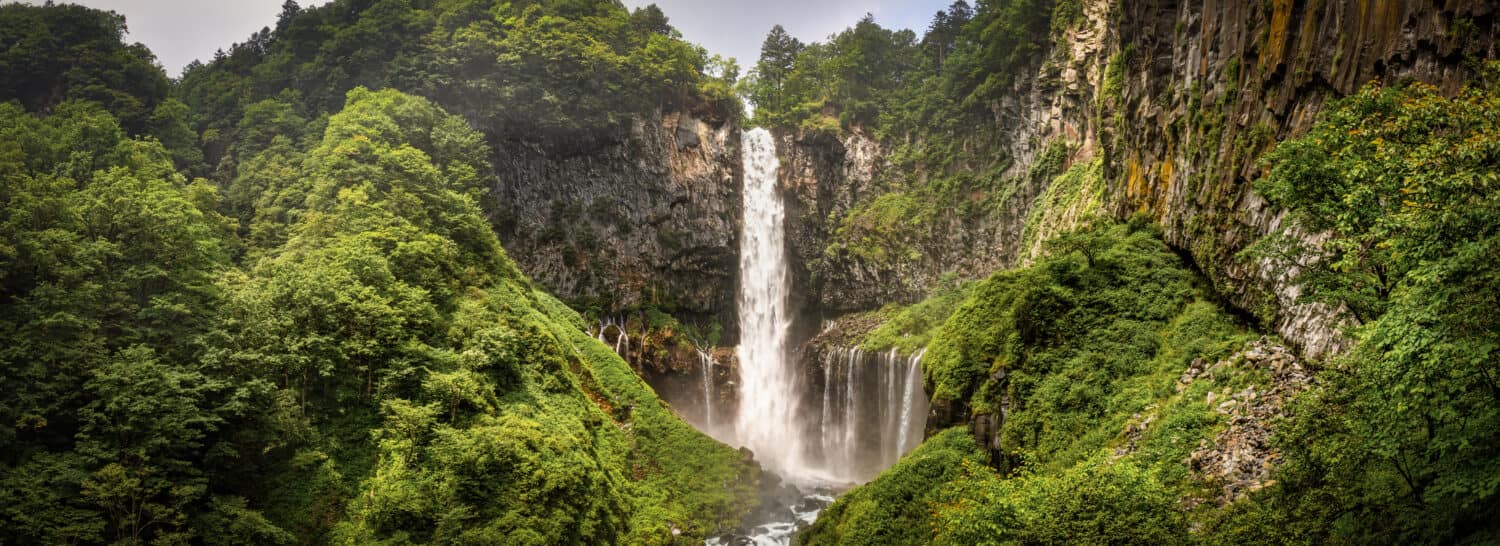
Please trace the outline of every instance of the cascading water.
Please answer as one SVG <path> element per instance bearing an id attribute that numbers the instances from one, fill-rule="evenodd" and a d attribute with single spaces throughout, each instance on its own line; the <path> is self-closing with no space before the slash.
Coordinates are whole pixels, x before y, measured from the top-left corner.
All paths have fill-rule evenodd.
<path id="1" fill-rule="evenodd" d="M 797 397 L 792 374 L 787 365 L 788 303 L 788 277 L 783 236 L 783 204 L 777 188 L 778 161 L 772 136 L 764 128 L 744 132 L 742 140 L 744 176 L 743 201 L 744 211 L 740 245 L 740 285 L 738 299 L 740 343 L 737 349 L 741 375 L 740 407 L 735 429 L 739 440 L 753 451 L 761 462 L 786 475 L 806 475 L 795 412 Z"/>
<path id="2" fill-rule="evenodd" d="M 829 348 L 824 354 L 821 385 L 799 385 L 799 380 L 817 383 L 817 377 L 798 373 L 788 361 L 789 279 L 783 235 L 784 209 L 777 186 L 778 161 L 772 136 L 761 128 L 743 133 L 744 213 L 740 244 L 740 287 L 738 297 L 740 343 L 737 349 L 740 376 L 738 413 L 732 422 L 713 427 L 711 359 L 702 351 L 705 430 L 733 431 L 734 441 L 751 449 L 762 464 L 794 483 L 813 486 L 816 492 L 785 508 L 792 520 L 777 519 L 757 525 L 744 536 L 726 535 L 709 539 L 706 545 L 741 544 L 741 538 L 758 545 L 786 545 L 795 531 L 810 523 L 830 501 L 833 489 L 869 479 L 910 450 L 921 437 L 929 405 L 921 387 L 920 352 L 907 358 L 894 350 L 871 356 L 855 348 Z M 818 434 L 818 438 L 804 441 L 804 434 Z M 807 419 L 798 418 L 799 410 L 807 412 Z"/>
<path id="3" fill-rule="evenodd" d="M 713 411 L 714 400 L 713 389 L 713 368 L 714 364 L 712 355 L 701 348 L 697 348 L 697 353 L 699 357 L 703 401 L 704 421 L 704 429 L 711 432 L 714 428 Z"/>
<path id="4" fill-rule="evenodd" d="M 921 436 L 925 421 L 914 423 L 913 418 L 914 409 L 918 411 L 925 417 L 928 404 L 921 384 L 922 380 L 921 361 L 926 351 L 924 347 L 910 359 L 910 363 L 907 367 L 907 376 L 905 380 L 906 393 L 903 397 L 897 444 L 897 456 L 904 454 L 914 447 L 910 443 L 911 438 Z M 913 425 L 917 426 L 917 430 L 913 431 Z M 916 408 L 920 405 L 921 409 Z"/>
<path id="5" fill-rule="evenodd" d="M 921 359 L 924 351 L 906 357 L 896 352 L 868 353 L 855 348 L 829 348 L 822 355 L 822 391 L 818 430 L 821 434 L 818 459 L 825 477 L 840 482 L 861 482 L 892 465 L 903 455 L 915 447 L 922 437 L 929 405 L 922 387 Z"/>
<path id="6" fill-rule="evenodd" d="M 800 379 L 817 380 L 797 372 L 788 362 L 789 278 L 783 236 L 784 209 L 777 186 L 778 161 L 772 136 L 761 128 L 743 133 L 744 217 L 741 237 L 738 312 L 741 339 L 738 351 L 741 378 L 739 411 L 734 423 L 735 440 L 751 449 L 761 462 L 790 480 L 842 483 L 861 482 L 894 463 L 916 443 L 905 438 L 920 438 L 925 421 L 927 403 L 921 387 L 920 354 L 905 357 L 894 350 L 871 355 L 854 348 L 829 350 L 823 362 L 821 393 L 817 392 L 818 385 L 800 385 Z M 806 406 L 800 407 L 804 393 L 810 395 Z M 808 420 L 799 419 L 799 410 L 808 414 Z M 818 438 L 803 438 L 808 433 L 817 434 Z"/>

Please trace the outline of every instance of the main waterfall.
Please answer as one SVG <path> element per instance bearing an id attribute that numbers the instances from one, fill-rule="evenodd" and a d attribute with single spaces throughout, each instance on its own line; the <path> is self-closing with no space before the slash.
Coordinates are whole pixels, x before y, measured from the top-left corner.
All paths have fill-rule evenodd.
<path id="1" fill-rule="evenodd" d="M 737 350 L 741 376 L 740 404 L 735 429 L 741 442 L 752 450 L 761 462 L 788 476 L 801 476 L 807 473 L 796 413 L 798 394 L 787 359 L 789 283 L 783 232 L 784 209 L 777 187 L 778 160 L 773 139 L 767 130 L 756 128 L 743 133 L 743 224 L 740 241 L 738 311 L 740 342 Z"/>
<path id="2" fill-rule="evenodd" d="M 809 487 L 800 498 L 778 506 L 763 507 L 760 518 L 747 522 L 748 528 L 708 539 L 706 546 L 745 544 L 786 546 L 795 532 L 811 524 L 836 493 L 850 485 L 870 479 L 920 442 L 929 404 L 921 386 L 921 351 L 906 357 L 894 351 L 871 355 L 854 348 L 827 350 L 818 362 L 800 370 L 790 362 L 790 277 L 786 261 L 784 210 L 777 179 L 779 164 L 772 135 L 762 128 L 743 133 L 743 216 L 739 260 L 738 325 L 739 403 L 732 427 L 715 426 L 712 399 L 711 358 L 701 352 L 704 429 L 734 432 L 733 441 L 751 449 L 763 465 L 798 486 Z"/>
<path id="3" fill-rule="evenodd" d="M 779 163 L 772 134 L 761 128 L 743 133 L 744 209 L 740 248 L 740 284 L 738 297 L 740 386 L 738 411 L 733 427 L 738 443 L 750 448 L 762 463 L 795 482 L 854 483 L 870 479 L 920 442 L 928 406 L 921 384 L 920 353 L 903 357 L 894 351 L 869 354 L 854 348 L 825 348 L 824 358 L 804 362 L 808 369 L 800 370 L 789 360 L 790 282 L 784 240 L 784 208 L 778 186 Z"/>

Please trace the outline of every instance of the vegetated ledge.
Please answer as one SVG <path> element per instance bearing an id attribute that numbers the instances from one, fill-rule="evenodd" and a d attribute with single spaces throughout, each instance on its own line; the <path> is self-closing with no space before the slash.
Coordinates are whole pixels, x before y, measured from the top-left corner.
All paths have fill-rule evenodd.
<path id="1" fill-rule="evenodd" d="M 821 339 L 838 343 L 880 338 L 872 334 L 917 314 L 946 316 L 927 331 L 904 331 L 905 338 L 929 338 L 923 363 L 934 410 L 928 421 L 929 440 L 948 447 L 923 446 L 880 477 L 840 498 L 799 541 L 810 544 L 850 539 L 850 532 L 892 543 L 969 543 L 973 518 L 994 518 L 988 536 L 1073 537 L 1060 520 L 1099 521 L 1107 514 L 1144 523 L 1137 529 L 1110 529 L 1142 540 L 1187 533 L 1216 518 L 1219 507 L 1267 485 L 1269 468 L 1279 460 L 1267 437 L 1286 400 L 1306 387 L 1310 376 L 1291 350 L 1274 339 L 1258 334 L 1218 306 L 1209 284 L 1163 244 L 1153 227 L 1138 225 L 1099 225 L 1063 235 L 1045 245 L 1050 249 L 1031 266 L 999 272 L 988 279 L 953 288 L 921 304 L 841 320 L 837 323 L 864 335 L 826 333 Z M 1090 500 L 1104 488 L 1119 506 Z M 1054 519 L 1034 515 L 1062 510 Z"/>

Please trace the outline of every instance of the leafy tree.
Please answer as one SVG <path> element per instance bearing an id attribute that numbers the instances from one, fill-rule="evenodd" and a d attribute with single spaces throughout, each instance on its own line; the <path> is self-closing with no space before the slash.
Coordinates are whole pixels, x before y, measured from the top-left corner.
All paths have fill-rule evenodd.
<path id="1" fill-rule="evenodd" d="M 189 537 L 188 518 L 192 506 L 206 491 L 207 481 L 194 460 L 203 447 L 204 437 L 222 422 L 205 405 L 207 381 L 201 374 L 161 363 L 150 348 L 135 346 L 120 351 L 85 384 L 91 399 L 83 408 L 78 451 L 103 465 L 82 482 L 82 497 L 105 512 L 108 521 L 106 534 L 118 542 L 180 541 Z"/>
<path id="2" fill-rule="evenodd" d="M 775 25 L 768 34 L 762 45 L 760 59 L 754 68 L 757 86 L 751 89 L 749 96 L 758 109 L 770 116 L 786 111 L 786 80 L 793 68 L 797 56 L 804 47 L 802 43 L 785 31 L 781 25 Z M 767 121 L 774 118 L 766 117 Z"/>
<path id="3" fill-rule="evenodd" d="M 0 69 L 7 77 L 0 84 L 0 101 L 17 100 L 30 112 L 48 112 L 67 100 L 85 100 L 100 103 L 116 116 L 129 135 L 145 134 L 152 125 L 151 118 L 168 93 L 169 82 L 150 51 L 142 44 L 125 44 L 122 40 L 126 29 L 124 18 L 118 14 L 70 4 L 38 6 L 12 3 L 0 7 L 0 42 L 7 45 L 0 53 Z"/>
<path id="4" fill-rule="evenodd" d="M 1306 298 L 1346 307 L 1358 323 L 1351 331 L 1358 345 L 1320 373 L 1325 386 L 1304 401 L 1278 444 L 1288 451 L 1280 487 L 1225 528 L 1228 537 L 1270 531 L 1288 541 L 1328 542 L 1485 541 L 1495 538 L 1495 499 L 1500 486 L 1495 470 L 1500 450 L 1493 432 L 1500 423 L 1500 387 L 1494 367 L 1500 335 L 1493 312 L 1500 283 L 1491 265 L 1500 249 L 1495 233 L 1500 206 L 1496 191 L 1500 144 L 1491 136 L 1500 123 L 1500 68 L 1488 66 L 1480 80 L 1451 97 L 1418 82 L 1396 87 L 1371 86 L 1331 105 L 1307 135 L 1281 143 L 1268 157 L 1269 175 L 1256 186 L 1270 200 L 1291 210 L 1291 229 L 1328 234 L 1311 245 L 1281 234 L 1265 239 L 1251 253 L 1281 262 L 1307 288 Z"/>

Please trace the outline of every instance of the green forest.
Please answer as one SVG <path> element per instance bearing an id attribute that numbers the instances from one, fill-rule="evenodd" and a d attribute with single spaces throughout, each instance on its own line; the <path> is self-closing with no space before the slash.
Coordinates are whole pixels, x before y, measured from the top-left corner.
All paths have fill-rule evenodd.
<path id="1" fill-rule="evenodd" d="M 1179 8 L 1165 0 L 1143 9 L 1105 0 L 960 0 L 938 11 L 924 30 L 883 28 L 870 14 L 820 41 L 801 41 L 780 24 L 768 30 L 758 59 L 730 59 L 687 41 L 661 8 L 591 0 L 338 0 L 306 8 L 287 0 L 275 22 L 171 77 L 116 12 L 60 3 L 0 5 L 0 544 L 727 544 L 774 513 L 787 488 L 758 455 L 705 428 L 664 377 L 681 373 L 711 407 L 749 370 L 711 367 L 721 335 L 732 343 L 735 326 L 651 306 L 609 310 L 535 282 L 503 241 L 521 211 L 498 192 L 506 149 L 607 169 L 625 153 L 667 154 L 665 172 L 712 143 L 647 144 L 641 134 L 668 113 L 735 130 L 727 149 L 739 154 L 740 129 L 769 129 L 780 147 L 783 191 L 840 203 L 788 209 L 788 240 L 815 253 L 786 276 L 798 287 L 892 274 L 923 290 L 855 311 L 811 299 L 788 302 L 816 324 L 861 323 L 848 345 L 921 361 L 918 390 L 932 406 L 920 444 L 870 481 L 830 491 L 836 499 L 782 541 L 805 544 L 1500 544 L 1500 64 L 1493 56 L 1500 16 L 1479 6 L 1444 20 L 1443 82 L 1398 74 L 1356 82 L 1351 91 L 1265 60 L 1291 2 L 1254 7 L 1254 49 L 1213 74 L 1229 81 L 1295 87 L 1280 123 L 1234 120 L 1248 96 L 1211 91 L 1211 77 L 1145 96 L 1173 55 L 1150 57 L 1143 39 L 1090 59 L 1065 46 L 1136 35 L 1118 29 Z M 1011 136 L 1028 111 L 1061 111 L 1089 133 L 1074 139 Z M 1339 350 L 1305 352 L 1287 315 L 1324 308 Z M 848 169 L 856 142 L 875 143 L 874 175 L 806 188 L 788 177 Z M 550 203 L 554 216 L 582 224 L 608 200 Z M 1174 119 L 1155 142 L 1127 117 L 1164 111 Z M 1261 232 L 1228 220 L 1236 209 L 1277 210 Z M 939 263 L 944 252 L 1004 254 L 981 268 Z M 1191 178 L 1171 154 L 1204 143 Z M 1085 96 L 1068 85 L 1071 62 L 1098 88 Z M 1336 68 L 1364 57 L 1321 57 L 1308 46 L 1296 54 Z M 1203 208 L 1178 219 L 1164 194 Z M 1208 23 L 1154 29 L 1182 40 Z M 721 208 L 727 226 L 745 224 L 737 201 Z M 1352 3 L 1332 0 L 1295 9 L 1336 10 Z M 1065 98 L 1042 107 L 1024 101 L 1050 92 Z M 738 196 L 742 166 L 723 167 Z"/>
<path id="2" fill-rule="evenodd" d="M 699 93 L 702 51 L 672 37 L 659 12 L 585 3 L 509 5 L 451 1 L 417 10 L 398 2 L 339 2 L 303 11 L 291 2 L 274 32 L 257 36 L 170 82 L 144 47 L 122 43 L 125 22 L 118 15 L 71 5 L 0 6 L 5 104 L 0 104 L 0 265 L 1 396 L 0 401 L 0 541 L 11 544 L 656 543 L 679 531 L 701 537 L 720 521 L 733 522 L 754 506 L 759 467 L 675 418 L 621 359 L 584 335 L 580 316 L 526 279 L 502 249 L 486 213 L 487 139 L 456 113 L 525 121 L 515 131 L 540 130 L 560 142 L 578 130 L 605 135 L 641 102 Z M 492 83 L 463 70 L 504 71 L 461 59 L 473 46 L 506 51 L 525 78 L 487 91 L 500 111 L 397 91 L 403 81 Z M 550 90 L 570 87 L 593 62 L 612 68 L 589 104 L 556 101 Z M 371 56 L 367 72 L 340 75 L 334 65 L 350 68 L 349 53 Z M 445 75 L 403 72 L 415 60 Z M 471 42 L 428 39 L 456 33 Z M 288 66 L 320 77 L 299 79 Z"/>

